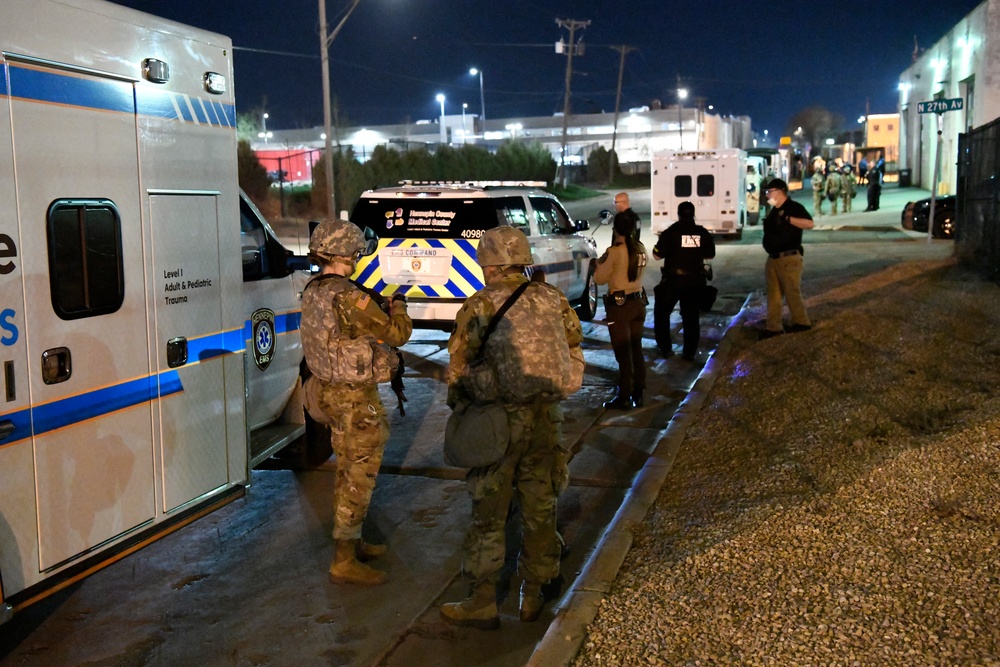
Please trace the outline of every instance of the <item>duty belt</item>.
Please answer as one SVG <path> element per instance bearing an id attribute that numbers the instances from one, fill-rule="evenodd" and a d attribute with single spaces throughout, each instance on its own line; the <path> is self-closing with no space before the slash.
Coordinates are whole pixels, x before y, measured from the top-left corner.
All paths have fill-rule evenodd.
<path id="1" fill-rule="evenodd" d="M 795 249 L 796 250 L 789 250 L 781 252 L 775 253 L 771 253 L 769 256 L 774 259 L 797 255 L 801 254 L 799 250 Z"/>

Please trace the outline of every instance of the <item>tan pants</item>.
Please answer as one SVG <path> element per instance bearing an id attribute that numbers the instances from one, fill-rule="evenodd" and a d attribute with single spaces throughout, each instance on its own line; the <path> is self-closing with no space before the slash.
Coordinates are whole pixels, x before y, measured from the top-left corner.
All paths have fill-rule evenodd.
<path id="1" fill-rule="evenodd" d="M 801 294 L 800 285 L 803 266 L 803 258 L 801 254 L 777 258 L 768 258 L 765 269 L 767 300 L 767 311 L 766 328 L 770 331 L 781 331 L 783 327 L 782 322 L 783 300 L 787 303 L 791 316 L 791 323 L 809 326 L 811 323 L 806 313 Z"/>

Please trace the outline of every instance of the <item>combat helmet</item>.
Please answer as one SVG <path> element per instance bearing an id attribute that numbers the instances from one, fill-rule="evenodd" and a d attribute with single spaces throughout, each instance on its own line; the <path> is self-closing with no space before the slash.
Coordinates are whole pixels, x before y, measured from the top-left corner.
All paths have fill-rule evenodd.
<path id="1" fill-rule="evenodd" d="M 366 242 L 363 234 L 358 226 L 348 221 L 333 219 L 328 219 L 321 222 L 312 233 L 309 244 L 309 253 L 314 256 L 325 257 L 335 256 L 351 258 L 366 248 Z"/>
<path id="2" fill-rule="evenodd" d="M 485 231 L 479 242 L 477 250 L 477 263 L 482 267 L 491 266 L 528 265 L 532 264 L 531 250 L 527 238 L 523 232 L 510 226 L 503 225 Z"/>

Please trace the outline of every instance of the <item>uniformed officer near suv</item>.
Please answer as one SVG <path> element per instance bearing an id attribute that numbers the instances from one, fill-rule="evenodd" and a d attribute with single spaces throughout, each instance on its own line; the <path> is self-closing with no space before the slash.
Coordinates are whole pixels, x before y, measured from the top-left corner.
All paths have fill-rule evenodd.
<path id="1" fill-rule="evenodd" d="M 308 254 L 320 264 L 320 273 L 303 288 L 301 334 L 305 360 L 312 374 L 306 383 L 307 407 L 313 395 L 316 408 L 308 407 L 311 415 L 330 426 L 332 448 L 336 455 L 334 487 L 334 526 L 335 554 L 328 573 L 331 582 L 376 585 L 386 583 L 388 574 L 361 562 L 387 553 L 387 546 L 367 544 L 362 540 L 362 526 L 368 510 L 389 432 L 386 412 L 379 395 L 378 382 L 389 380 L 399 361 L 391 347 L 403 346 L 413 332 L 404 297 L 397 296 L 385 307 L 349 280 L 366 245 L 361 229 L 345 220 L 324 220 L 311 235 Z"/>
<path id="2" fill-rule="evenodd" d="M 654 259 L 665 261 L 661 269 L 661 281 L 654 289 L 654 332 L 658 347 L 665 358 L 673 356 L 670 328 L 670 317 L 675 305 L 679 302 L 683 329 L 683 358 L 689 361 L 694 359 L 700 337 L 700 299 L 706 285 L 705 261 L 715 257 L 715 243 L 710 233 L 695 222 L 695 205 L 689 201 L 679 203 L 677 211 L 678 220 L 661 233 L 652 251 Z"/>
<path id="3" fill-rule="evenodd" d="M 792 323 L 787 331 L 791 333 L 805 331 L 812 327 L 804 306 L 800 290 L 803 262 L 802 231 L 814 227 L 814 222 L 804 206 L 789 197 L 787 182 L 776 178 L 768 184 L 765 194 L 772 209 L 765 219 L 763 225 L 763 246 L 768 255 L 765 271 L 767 299 L 766 329 L 759 334 L 762 339 L 785 333 L 782 322 L 783 300 L 788 304 Z"/>

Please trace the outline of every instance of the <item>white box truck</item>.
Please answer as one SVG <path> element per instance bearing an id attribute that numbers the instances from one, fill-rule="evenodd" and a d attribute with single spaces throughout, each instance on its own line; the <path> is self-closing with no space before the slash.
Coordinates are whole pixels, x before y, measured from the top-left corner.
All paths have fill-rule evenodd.
<path id="1" fill-rule="evenodd" d="M 0 361 L 0 619 L 241 495 L 249 485 L 251 465 L 304 434 L 298 377 L 301 359 L 299 294 L 307 274 L 293 271 L 291 257 L 238 188 L 232 50 L 230 39 L 98 0 L 7 0 L 0 23 Z"/>
<path id="2" fill-rule="evenodd" d="M 681 151 L 670 150 L 654 153 L 651 166 L 651 229 L 656 236 L 676 221 L 677 204 L 689 200 L 695 205 L 697 222 L 714 235 L 724 235 L 739 239 L 747 222 L 747 212 L 745 180 L 747 157 L 746 152 L 740 149 L 719 149 L 715 150 Z"/>

